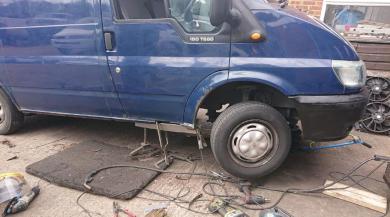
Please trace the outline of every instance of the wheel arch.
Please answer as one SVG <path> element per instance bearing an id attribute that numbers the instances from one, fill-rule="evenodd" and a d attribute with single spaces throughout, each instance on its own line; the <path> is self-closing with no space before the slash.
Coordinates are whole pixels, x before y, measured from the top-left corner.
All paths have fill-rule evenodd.
<path id="1" fill-rule="evenodd" d="M 208 77 L 198 84 L 188 99 L 185 108 L 183 120 L 185 124 L 195 127 L 197 115 L 200 109 L 207 103 L 216 99 L 221 99 L 220 96 L 237 97 L 237 95 L 232 96 L 231 93 L 238 88 L 254 88 L 261 91 L 266 90 L 267 94 L 275 94 L 277 101 L 285 106 L 290 107 L 294 105 L 288 97 L 295 89 L 285 81 L 271 75 L 254 72 L 234 72 L 220 71 Z"/>
<path id="2" fill-rule="evenodd" d="M 12 94 L 12 92 L 8 87 L 4 85 L 4 84 L 0 79 L 0 90 L 4 92 L 4 93 L 10 100 L 16 108 L 20 111 L 20 107 L 16 101 Z"/>

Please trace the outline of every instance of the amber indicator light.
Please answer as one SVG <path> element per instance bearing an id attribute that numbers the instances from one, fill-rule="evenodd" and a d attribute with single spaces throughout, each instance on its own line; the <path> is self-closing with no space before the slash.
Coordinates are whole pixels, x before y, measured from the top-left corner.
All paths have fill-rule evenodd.
<path id="1" fill-rule="evenodd" d="M 262 35 L 260 33 L 256 32 L 254 34 L 253 32 L 250 36 L 250 39 L 254 41 L 258 41 L 262 39 Z"/>

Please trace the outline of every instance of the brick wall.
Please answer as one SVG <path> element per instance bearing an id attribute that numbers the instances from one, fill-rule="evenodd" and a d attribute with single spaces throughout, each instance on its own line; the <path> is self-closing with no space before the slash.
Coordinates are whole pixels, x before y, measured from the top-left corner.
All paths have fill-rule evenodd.
<path id="1" fill-rule="evenodd" d="M 289 3 L 289 5 L 294 7 L 313 16 L 320 17 L 321 13 L 322 5 L 323 0 L 290 0 Z"/>

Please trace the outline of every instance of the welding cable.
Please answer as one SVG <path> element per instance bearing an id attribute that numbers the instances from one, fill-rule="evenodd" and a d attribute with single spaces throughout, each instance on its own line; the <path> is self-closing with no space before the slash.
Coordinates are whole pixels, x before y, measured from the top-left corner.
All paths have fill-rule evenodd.
<path id="1" fill-rule="evenodd" d="M 354 173 L 358 170 L 363 166 L 368 163 L 375 160 L 374 156 L 373 158 L 370 158 L 360 163 L 359 163 L 348 172 L 346 174 L 332 182 L 323 186 L 316 187 L 311 189 L 296 189 L 290 188 L 292 189 L 286 189 L 287 193 L 316 193 L 320 191 L 322 191 L 326 189 L 328 190 L 333 190 L 331 189 L 327 189 L 337 183 L 339 183 Z"/>
<path id="2" fill-rule="evenodd" d="M 230 195 L 227 193 L 228 191 L 226 187 L 222 184 L 213 182 L 206 182 L 202 187 L 203 191 L 208 195 L 221 198 L 224 201 L 232 207 L 235 208 L 239 209 L 242 208 L 249 210 L 261 210 L 264 208 L 252 207 L 254 206 L 249 206 L 244 202 L 237 202 L 238 199 L 242 200 L 242 196 L 236 195 Z M 224 190 L 225 194 L 216 194 L 212 186 L 215 185 L 216 185 L 220 187 Z M 208 185 L 212 192 L 206 190 Z M 253 204 L 257 206 L 263 205 L 258 203 L 259 204 Z"/>
<path id="3" fill-rule="evenodd" d="M 281 192 L 282 194 L 275 203 L 269 206 L 265 207 L 250 207 L 233 201 L 239 197 L 235 195 L 229 195 L 226 188 L 225 190 L 226 195 L 221 194 L 219 195 L 215 193 L 211 185 L 219 185 L 224 189 L 225 187 L 223 185 L 212 183 L 214 184 L 206 183 L 203 187 L 203 191 L 207 194 L 213 196 L 225 197 L 232 205 L 237 205 L 243 208 L 251 210 L 261 210 L 273 208 L 278 205 L 287 194 L 321 193 L 324 189 L 333 190 L 328 188 L 346 179 L 363 166 L 369 162 L 374 160 L 378 161 L 378 159 L 374 157 L 366 160 L 358 164 L 354 167 L 348 172 L 341 177 L 324 186 L 308 189 L 302 189 L 290 188 L 285 190 L 281 190 L 258 186 L 255 188 Z M 103 167 L 96 170 L 92 172 L 86 177 L 84 185 L 87 189 L 92 189 L 88 184 L 92 182 L 95 175 L 104 170 L 115 168 L 129 168 L 140 169 L 163 173 L 167 174 L 184 175 L 201 176 L 216 180 L 226 181 L 234 183 L 230 177 L 226 178 L 217 177 L 206 172 L 207 173 L 182 172 L 166 171 L 158 169 L 139 166 L 133 165 L 113 165 L 111 166 Z M 145 189 L 134 189 L 130 192 L 138 190 L 144 190 L 147 192 L 157 195 L 175 203 L 179 207 L 190 211 L 195 213 L 202 214 L 211 214 L 195 210 L 183 206 L 179 203 L 189 203 L 189 201 L 182 200 L 181 197 L 175 197 L 153 191 Z M 210 189 L 212 189 L 213 193 L 208 192 L 210 191 L 205 190 L 207 185 L 210 185 Z M 359 183 L 364 180 L 364 178 L 357 181 Z M 371 175 L 374 172 L 370 172 L 367 176 Z M 196 202 L 202 201 L 206 201 L 204 200 L 199 200 Z M 148 199 L 147 197 L 142 199 Z"/>
<path id="4" fill-rule="evenodd" d="M 144 191 L 156 195 L 160 197 L 165 198 L 165 200 L 160 200 L 137 196 L 135 197 L 142 199 L 154 201 L 167 201 L 175 203 L 175 205 L 179 207 L 198 214 L 207 215 L 212 213 L 208 212 L 203 212 L 196 210 L 192 209 L 190 206 L 197 202 L 210 202 L 210 200 L 203 199 L 205 200 L 198 199 L 195 201 L 189 201 L 182 199 L 190 194 L 190 188 L 181 188 L 176 197 L 150 190 L 143 188 L 132 189 L 132 190 L 114 195 L 111 195 L 112 198 L 116 198 L 124 194 L 131 193 L 131 192 Z M 92 182 L 94 176 L 101 172 L 105 170 L 116 168 L 132 168 L 137 169 L 146 170 L 168 174 L 173 174 L 177 175 L 176 178 L 180 180 L 183 177 L 179 177 L 179 175 L 189 175 L 189 179 L 183 179 L 188 181 L 194 176 L 200 176 L 212 178 L 219 178 L 221 177 L 216 177 L 210 174 L 204 173 L 195 173 L 196 167 L 195 162 L 192 168 L 191 167 L 191 172 L 180 172 L 168 171 L 152 168 L 133 165 L 114 165 L 100 168 L 92 172 L 85 178 L 84 187 L 90 191 L 93 189 L 87 184 Z M 190 205 L 189 207 L 182 206 L 181 203 L 186 203 Z M 184 189 L 188 190 L 182 194 Z M 88 216 L 89 214 L 86 209 L 82 207 L 87 212 Z"/>
<path id="5" fill-rule="evenodd" d="M 282 194 L 275 203 L 267 207 L 263 207 L 258 209 L 268 209 L 273 208 L 279 204 L 282 200 L 284 196 L 290 193 L 296 194 L 311 193 L 322 193 L 319 191 L 328 190 L 333 190 L 332 188 L 328 188 L 330 187 L 337 183 L 339 183 L 351 175 L 358 170 L 363 166 L 368 163 L 372 161 L 378 161 L 376 157 L 374 157 L 366 160 L 358 164 L 352 169 L 341 177 L 330 183 L 323 186 L 318 187 L 310 189 L 296 189 L 292 188 L 284 190 L 279 191 L 283 193 Z M 256 188 L 263 189 L 267 189 L 262 187 L 258 187 Z M 370 172 L 368 176 L 372 174 L 371 172 Z M 357 182 L 360 183 L 361 179 Z M 377 169 L 379 168 L 374 168 Z"/>
<path id="6" fill-rule="evenodd" d="M 192 179 L 193 175 L 193 174 L 195 171 L 197 167 L 197 163 L 195 162 L 191 162 L 192 168 L 189 176 L 187 177 L 183 177 L 179 175 L 176 175 L 175 178 L 179 180 L 186 181 L 188 181 Z M 184 162 L 186 162 L 185 160 Z M 188 161 L 187 163 L 189 163 Z"/>
<path id="7" fill-rule="evenodd" d="M 98 168 L 100 169 L 95 170 L 88 174 L 84 180 L 83 186 L 87 189 L 90 190 L 93 188 L 88 184 L 93 181 L 93 177 L 95 176 L 102 171 L 117 168 L 129 168 L 145 170 L 152 171 L 160 173 L 168 174 L 181 175 L 185 175 L 200 176 L 212 178 L 219 178 L 215 176 L 210 174 L 204 173 L 195 173 L 183 172 L 167 171 L 159 169 L 147 167 L 140 166 L 134 165 L 124 165 L 118 164 L 120 165 L 114 165 Z"/>
<path id="8" fill-rule="evenodd" d="M 160 197 L 165 198 L 165 200 L 160 200 L 148 198 L 140 196 L 137 195 L 136 198 L 144 199 L 146 200 L 163 202 L 167 201 L 168 202 L 172 202 L 177 206 L 180 208 L 185 209 L 191 212 L 193 212 L 199 214 L 206 215 L 213 214 L 210 212 L 204 212 L 192 209 L 191 206 L 187 207 L 182 205 L 183 203 L 191 205 L 198 202 L 211 202 L 211 200 L 203 199 L 199 199 L 195 201 L 191 201 L 182 199 L 180 199 L 186 196 L 191 192 L 189 191 L 184 195 L 177 197 L 171 196 L 167 194 L 160 193 L 156 191 L 145 189 L 140 188 L 136 189 L 133 189 L 129 191 L 120 193 L 121 194 L 114 195 L 114 197 L 117 197 L 124 194 L 130 193 L 134 191 L 143 191 L 156 195 Z"/>
<path id="9" fill-rule="evenodd" d="M 205 194 L 215 197 L 226 198 L 234 199 L 232 198 L 240 198 L 240 196 L 236 195 L 231 195 L 229 194 L 227 189 L 226 188 L 223 184 L 210 181 L 203 184 L 202 189 Z M 215 185 L 223 189 L 224 193 L 225 194 L 219 194 L 215 193 L 215 191 L 213 187 L 213 185 Z M 212 192 L 209 191 L 205 188 L 208 186 Z"/>
<path id="10" fill-rule="evenodd" d="M 376 160 L 375 156 L 366 160 L 360 163 L 359 163 L 355 166 L 348 172 L 341 177 L 330 183 L 323 186 L 307 189 L 301 189 L 291 188 L 284 190 L 275 190 L 282 193 L 280 197 L 271 205 L 264 207 L 252 207 L 246 206 L 242 204 L 237 203 L 236 205 L 240 205 L 243 208 L 251 210 L 261 210 L 270 209 L 276 207 L 282 200 L 286 195 L 291 193 L 294 194 L 315 193 L 322 193 L 320 192 L 326 189 L 329 190 L 333 190 L 330 187 L 337 183 L 341 182 L 342 181 L 353 174 L 355 172 L 363 166 L 369 162 Z M 261 187 L 262 186 L 258 186 L 255 188 L 268 190 L 271 188 Z M 218 195 L 218 196 L 223 197 L 229 198 L 229 195 Z M 211 192 L 205 191 L 205 193 L 210 195 L 213 196 L 217 196 L 209 193 Z M 370 175 L 372 174 L 371 172 Z"/>
<path id="11" fill-rule="evenodd" d="M 351 175 L 345 178 L 343 181 L 349 180 L 353 182 L 353 184 L 352 185 L 341 188 L 333 188 L 328 190 L 343 190 L 357 185 L 358 186 L 370 192 L 375 194 L 375 192 L 373 191 L 361 184 L 364 181 L 368 179 L 371 180 L 373 180 L 380 183 L 384 183 L 384 182 L 370 177 L 372 174 L 382 167 L 385 163 L 386 162 L 382 162 L 372 170 L 366 175 L 365 176 L 361 175 Z M 336 177 L 332 174 L 339 174 L 343 176 L 345 174 L 341 172 L 331 172 L 330 171 L 329 176 L 335 179 Z M 353 178 L 358 176 L 363 178 L 359 179 L 360 180 L 355 180 L 355 178 Z"/>
<path id="12" fill-rule="evenodd" d="M 83 196 L 89 192 L 87 191 L 85 191 L 79 195 L 76 200 L 76 203 L 83 211 L 84 212 L 90 217 L 92 217 L 91 213 L 92 214 L 97 215 L 101 217 L 105 217 L 100 213 L 91 211 L 86 208 L 82 205 L 81 205 L 80 201 Z"/>
<path id="13" fill-rule="evenodd" d="M 183 197 L 187 195 L 191 192 L 191 189 L 187 187 L 186 187 L 192 179 L 193 175 L 191 175 L 190 174 L 188 178 L 184 179 L 182 179 L 182 177 L 178 175 L 176 175 L 175 178 L 179 180 L 183 180 L 186 181 L 185 185 L 179 190 L 176 196 L 176 198 L 179 198 L 180 194 L 182 193 L 184 189 L 188 189 L 188 191 Z M 192 163 L 192 169 L 190 171 L 191 174 L 193 174 L 195 171 L 197 167 L 197 166 L 196 162 L 190 162 L 191 165 Z M 193 198 L 188 204 L 188 208 L 191 208 L 191 206 L 195 201 L 196 200 L 201 198 Z"/>
<path id="14" fill-rule="evenodd" d="M 363 178 L 367 178 L 367 179 L 378 183 L 385 184 L 385 182 L 381 180 L 371 177 L 367 177 L 367 175 L 356 174 L 354 175 L 349 176 L 353 178 L 355 177 L 358 178 L 358 177 Z M 346 174 L 345 173 L 334 171 L 332 172 L 330 172 L 329 175 L 330 177 L 335 178 L 336 173 L 337 174 L 342 175 Z"/>

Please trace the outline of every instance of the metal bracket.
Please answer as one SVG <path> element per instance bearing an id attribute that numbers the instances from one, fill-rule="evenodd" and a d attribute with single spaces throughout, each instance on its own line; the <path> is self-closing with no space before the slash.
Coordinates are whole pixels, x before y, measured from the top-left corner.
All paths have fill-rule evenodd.
<path id="1" fill-rule="evenodd" d="M 160 153 L 160 150 L 154 147 L 147 141 L 148 139 L 148 133 L 146 128 L 144 128 L 144 139 L 140 146 L 132 151 L 130 152 L 129 157 L 133 159 L 143 157 L 152 157 Z"/>
<path id="2" fill-rule="evenodd" d="M 166 131 L 164 132 L 165 138 L 165 144 L 163 144 L 163 142 L 160 127 L 158 122 L 156 122 L 156 127 L 158 135 L 158 136 L 160 147 L 161 148 L 164 159 L 166 165 L 170 165 L 171 162 L 170 161 L 168 158 L 167 149 L 168 144 L 169 146 L 168 133 Z"/>
<path id="3" fill-rule="evenodd" d="M 199 149 L 202 150 L 207 147 L 207 144 L 199 129 L 196 129 L 196 133 L 198 144 Z"/>
<path id="4" fill-rule="evenodd" d="M 161 153 L 164 158 L 155 163 L 155 167 L 160 169 L 164 168 L 163 163 L 167 166 L 171 164 L 174 159 L 185 161 L 192 164 L 192 160 L 188 157 L 185 157 L 173 154 L 168 152 L 167 148 L 169 144 L 168 132 L 164 130 L 167 125 L 162 125 L 156 121 L 153 128 L 149 125 L 142 125 L 147 127 L 144 128 L 144 139 L 140 146 L 134 150 L 130 152 L 129 156 L 132 158 L 136 158 L 136 156 L 141 155 L 149 157 L 152 157 L 159 153 Z M 150 144 L 147 140 L 148 138 L 148 134 L 147 129 L 152 129 L 156 129 L 158 135 L 159 145 L 159 149 L 157 149 Z M 199 129 L 196 129 L 195 131 L 197 138 L 199 149 L 203 149 L 208 146 L 201 133 Z"/>

